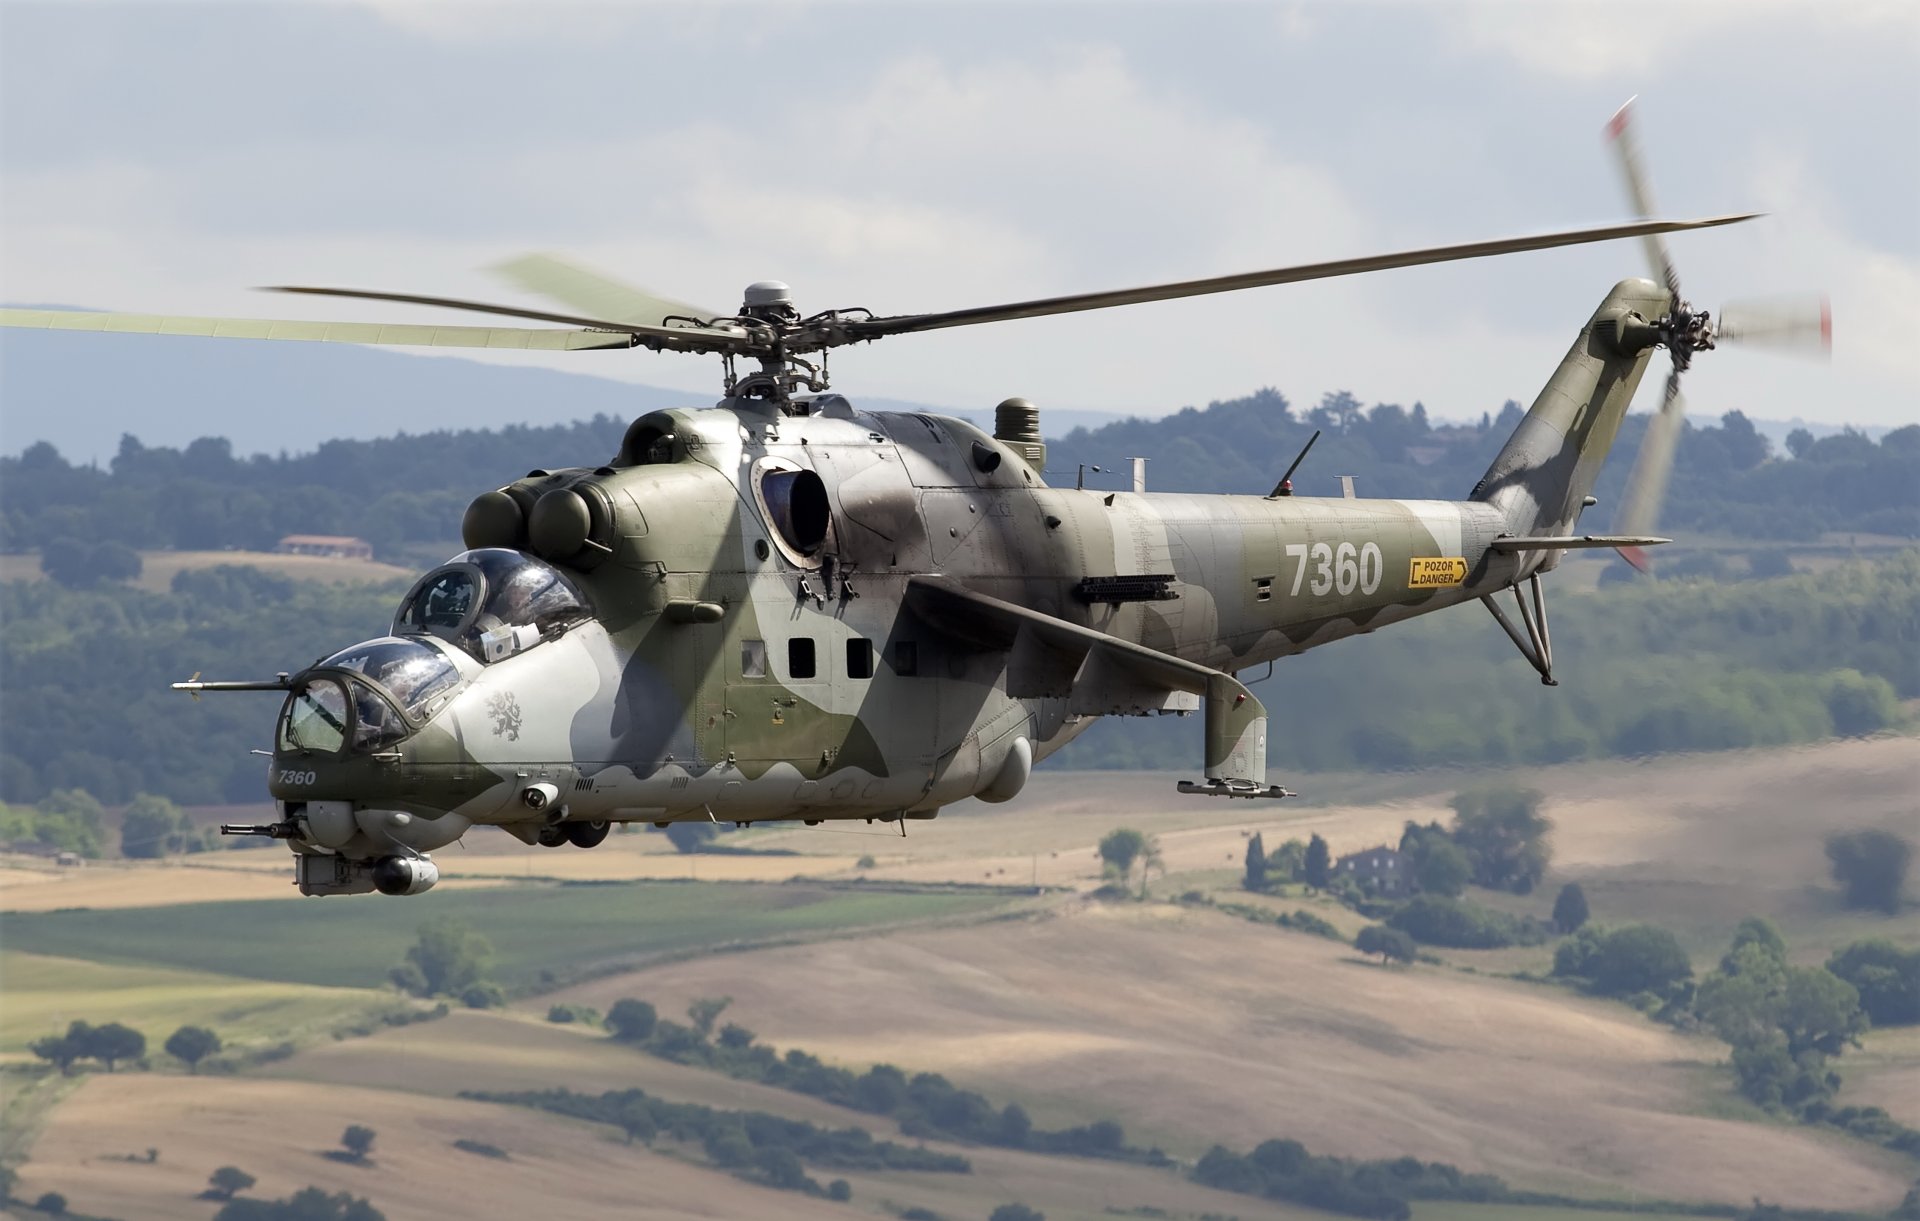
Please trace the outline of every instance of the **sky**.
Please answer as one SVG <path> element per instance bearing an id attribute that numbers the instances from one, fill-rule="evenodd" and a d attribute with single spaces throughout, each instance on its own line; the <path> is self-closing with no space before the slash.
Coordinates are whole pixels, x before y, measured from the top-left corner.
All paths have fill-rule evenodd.
<path id="1" fill-rule="evenodd" d="M 885 314 L 949 309 L 1620 220 L 1631 213 L 1601 136 L 1608 117 L 1633 94 L 1657 203 L 1672 217 L 1762 210 L 1762 221 L 1668 240 L 1694 303 L 1829 291 L 1836 339 L 1827 365 L 1731 347 L 1702 355 L 1686 383 L 1693 412 L 1888 427 L 1920 419 L 1920 6 L 1893 3 L 1072 3 L 336 4 L 29 3 L 0 1 L 0 299 L 146 312 L 475 323 L 476 316 L 258 294 L 249 285 L 338 284 L 538 305 L 484 270 L 522 251 L 552 250 L 668 295 L 729 312 L 750 280 L 789 281 L 803 311 L 863 306 Z M 904 337 L 833 354 L 835 390 L 978 410 L 1017 393 L 1050 408 L 1159 414 L 1272 385 L 1300 404 L 1337 389 L 1462 420 L 1534 395 L 1614 280 L 1647 273 L 1640 245 L 1626 242 Z M 715 395 L 720 372 L 710 359 L 634 351 L 491 357 Z M 458 404 L 422 403 L 409 432 L 458 423 Z M 570 418 L 565 403 L 529 404 L 528 419 Z"/>

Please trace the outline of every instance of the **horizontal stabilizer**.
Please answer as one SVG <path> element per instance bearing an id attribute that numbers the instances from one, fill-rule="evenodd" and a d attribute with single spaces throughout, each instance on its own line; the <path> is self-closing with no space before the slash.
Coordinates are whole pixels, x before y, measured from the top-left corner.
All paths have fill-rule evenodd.
<path id="1" fill-rule="evenodd" d="M 1497 552 L 1618 548 L 1634 548 L 1659 545 L 1671 542 L 1669 538 L 1650 536 L 1583 535 L 1579 536 L 1510 536 L 1495 539 L 1489 546 Z"/>

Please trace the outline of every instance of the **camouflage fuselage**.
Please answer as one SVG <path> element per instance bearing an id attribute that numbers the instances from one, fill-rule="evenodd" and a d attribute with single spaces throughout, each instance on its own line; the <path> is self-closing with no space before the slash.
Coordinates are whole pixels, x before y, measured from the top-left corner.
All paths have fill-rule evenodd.
<path id="1" fill-rule="evenodd" d="M 610 466 L 535 473 L 477 503 L 466 521 L 469 546 L 523 549 L 565 572 L 593 613 L 490 665 L 440 640 L 460 679 L 396 746 L 364 754 L 281 749 L 273 763 L 271 790 L 291 811 L 307 803 L 351 803 L 355 824 L 323 847 L 353 855 L 442 846 L 476 823 L 502 825 L 530 840 L 550 821 L 917 817 L 971 795 L 1001 801 L 1017 793 L 1031 767 L 1103 713 L 1188 712 L 1200 707 L 1191 691 L 1143 689 L 1137 675 L 1102 674 L 1087 660 L 1058 666 L 1057 648 L 1024 633 L 1000 647 L 918 608 L 915 583 L 939 577 L 949 586 L 1226 675 L 1504 588 L 1550 561 L 1492 547 L 1503 534 L 1570 528 L 1646 363 L 1646 348 L 1622 341 L 1622 318 L 1656 312 L 1665 294 L 1646 281 L 1626 281 L 1609 295 L 1474 498 L 1456 502 L 1081 491 L 1047 486 L 1022 450 L 961 421 L 927 415 L 866 413 L 831 395 L 797 415 L 742 401 L 642 417 Z M 536 814 L 525 799 L 531 785 L 553 785 L 558 802 Z"/>

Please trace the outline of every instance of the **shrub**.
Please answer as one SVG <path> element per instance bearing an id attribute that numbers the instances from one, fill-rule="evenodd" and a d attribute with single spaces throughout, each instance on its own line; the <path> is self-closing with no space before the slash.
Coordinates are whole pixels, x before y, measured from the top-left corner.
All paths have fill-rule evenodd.
<path id="1" fill-rule="evenodd" d="M 1361 929 L 1355 940 L 1355 946 L 1361 953 L 1369 955 L 1379 954 L 1383 964 L 1390 959 L 1402 962 L 1411 962 L 1415 958 L 1416 948 L 1413 939 L 1406 933 L 1400 930 L 1381 925 L 1372 925 Z"/>
<path id="2" fill-rule="evenodd" d="M 1423 944 L 1465 949 L 1492 949 L 1518 945 L 1538 944 L 1546 939 L 1545 933 L 1536 922 L 1487 909 L 1464 900 L 1435 895 L 1419 895 L 1388 917 L 1387 923 Z"/>
<path id="3" fill-rule="evenodd" d="M 377 1135 L 373 1129 L 362 1125 L 354 1124 L 344 1129 L 340 1142 L 349 1155 L 356 1160 L 365 1160 L 374 1145 Z"/>
<path id="4" fill-rule="evenodd" d="M 53 1215 L 63 1215 L 67 1212 L 68 1203 L 64 1195 L 57 1192 L 46 1192 L 35 1203 L 34 1207 L 39 1211 Z"/>
<path id="5" fill-rule="evenodd" d="M 1609 931 L 1586 926 L 1556 949 L 1553 975 L 1584 980 L 1592 991 L 1607 996 L 1625 997 L 1648 991 L 1662 997 L 1671 996 L 1676 988 L 1693 974 L 1686 952 L 1670 932 L 1651 925 L 1632 925 Z"/>
<path id="6" fill-rule="evenodd" d="M 632 998 L 623 998 L 615 1003 L 608 1012 L 605 1024 L 617 1040 L 638 1042 L 647 1040 L 654 1033 L 658 1020 L 656 1010 L 650 1003 Z"/>
<path id="7" fill-rule="evenodd" d="M 492 1144 L 466 1138 L 460 1138 L 452 1142 L 453 1147 L 462 1151 L 497 1160 L 510 1160 L 506 1151 Z"/>
<path id="8" fill-rule="evenodd" d="M 1902 891 L 1912 852 L 1911 844 L 1892 832 L 1870 829 L 1829 835 L 1825 845 L 1833 876 L 1842 885 L 1848 906 L 1895 914 L 1899 911 Z"/>
<path id="9" fill-rule="evenodd" d="M 216 1053 L 223 1047 L 222 1041 L 216 1033 L 206 1028 L 197 1026 L 183 1026 L 170 1035 L 164 1046 L 167 1053 L 188 1064 L 191 1071 L 197 1071 L 197 1064 L 206 1057 Z"/>
<path id="10" fill-rule="evenodd" d="M 254 1186 L 257 1180 L 251 1175 L 236 1167 L 227 1166 L 216 1169 L 209 1177 L 209 1191 L 218 1199 L 230 1199 L 238 1193 Z"/>
<path id="11" fill-rule="evenodd" d="M 505 991 L 499 985 L 490 981 L 479 981 L 470 985 L 461 992 L 459 999 L 464 1006 L 470 1009 L 488 1009 L 504 1007 L 506 1001 Z"/>
<path id="12" fill-rule="evenodd" d="M 1830 956 L 1826 969 L 1857 989 L 1862 1007 L 1876 1026 L 1894 1026 L 1920 1023 L 1920 945 L 1906 951 L 1889 940 L 1875 938 L 1854 943 Z"/>
<path id="13" fill-rule="evenodd" d="M 1577 882 L 1568 882 L 1561 890 L 1556 898 L 1551 919 L 1556 930 L 1563 934 L 1571 934 L 1586 924 L 1590 916 L 1589 906 L 1583 890 Z"/>

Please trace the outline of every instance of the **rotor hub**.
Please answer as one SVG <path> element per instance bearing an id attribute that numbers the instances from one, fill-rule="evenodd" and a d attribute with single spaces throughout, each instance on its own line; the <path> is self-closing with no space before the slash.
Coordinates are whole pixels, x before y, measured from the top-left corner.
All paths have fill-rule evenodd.
<path id="1" fill-rule="evenodd" d="M 1672 311 L 1656 324 L 1661 341 L 1669 350 L 1676 370 L 1685 370 L 1690 366 L 1692 355 L 1696 352 L 1714 349 L 1716 334 L 1710 312 L 1706 310 L 1694 310 L 1690 303 L 1676 298 Z"/>

